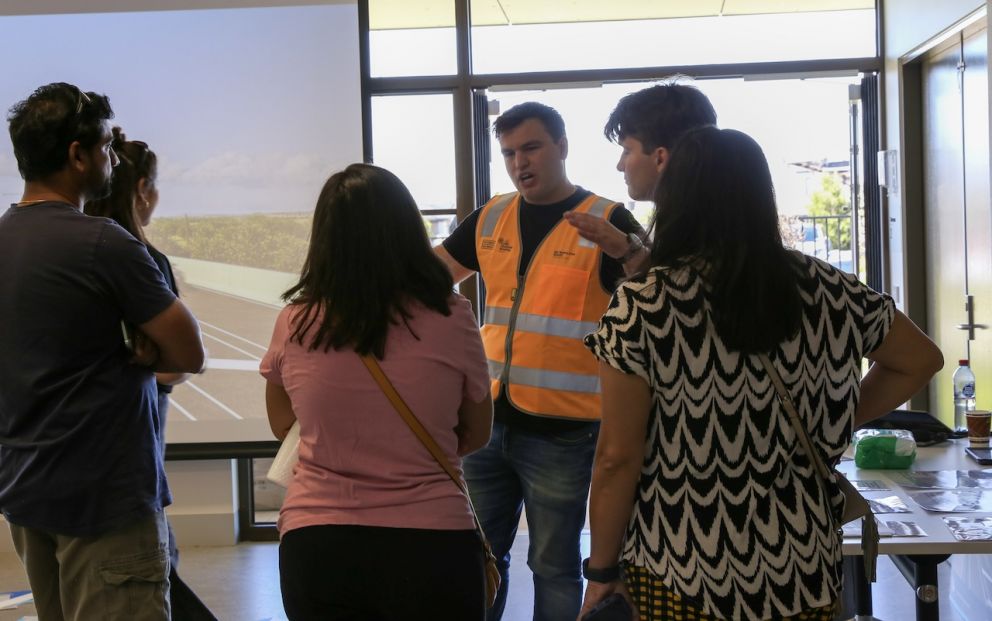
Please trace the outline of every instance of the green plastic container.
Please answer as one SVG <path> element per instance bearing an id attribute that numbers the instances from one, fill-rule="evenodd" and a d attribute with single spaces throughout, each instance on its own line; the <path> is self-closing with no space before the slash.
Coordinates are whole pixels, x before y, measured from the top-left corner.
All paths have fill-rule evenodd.
<path id="1" fill-rule="evenodd" d="M 855 457 L 855 462 L 858 468 L 867 469 L 905 469 L 910 467 L 916 459 L 916 443 L 911 433 L 905 430 L 878 430 L 866 429 L 855 432 L 853 440 Z"/>

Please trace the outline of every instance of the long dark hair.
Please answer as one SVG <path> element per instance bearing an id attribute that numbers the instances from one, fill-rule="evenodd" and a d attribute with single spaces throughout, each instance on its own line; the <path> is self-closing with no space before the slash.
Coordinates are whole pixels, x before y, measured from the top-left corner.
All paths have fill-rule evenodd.
<path id="1" fill-rule="evenodd" d="M 773 186 L 767 162 L 759 145 L 747 135 L 738 131 L 707 126 L 688 131 L 677 144 L 655 192 L 656 211 L 653 225 L 654 235 L 650 262 L 652 266 L 698 265 L 705 282 L 717 333 L 729 348 L 746 353 L 766 352 L 796 334 L 800 326 L 802 309 L 799 289 L 800 263 L 796 255 L 784 247 L 781 237 Z"/>
<path id="2" fill-rule="evenodd" d="M 150 184 L 154 184 L 157 176 L 157 157 L 145 142 L 128 140 L 120 127 L 113 127 L 113 136 L 112 147 L 118 156 L 119 164 L 114 168 L 111 185 L 111 193 L 105 198 L 88 201 L 84 206 L 84 212 L 89 215 L 111 218 L 138 240 L 148 244 L 140 220 L 135 210 L 139 181 L 143 178 Z"/>
<path id="3" fill-rule="evenodd" d="M 409 190 L 394 174 L 382 168 L 365 164 L 353 164 L 329 178 L 322 189 L 315 208 L 310 243 L 299 282 L 284 293 L 284 299 L 303 308 L 294 321 L 291 339 L 303 345 L 307 337 L 309 350 L 351 347 L 362 356 L 371 353 L 382 360 L 390 326 L 411 318 L 409 306 L 413 301 L 447 316 L 454 282 L 448 269 L 431 248 L 423 219 Z M 306 333 L 316 325 L 316 332 L 308 338 Z"/>

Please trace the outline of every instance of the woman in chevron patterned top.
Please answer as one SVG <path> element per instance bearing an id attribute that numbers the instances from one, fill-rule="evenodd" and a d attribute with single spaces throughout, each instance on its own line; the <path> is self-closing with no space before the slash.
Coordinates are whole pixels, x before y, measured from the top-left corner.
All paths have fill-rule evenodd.
<path id="1" fill-rule="evenodd" d="M 589 580 L 582 614 L 614 592 L 635 603 L 642 619 L 833 619 L 841 587 L 841 540 L 827 511 L 841 512 L 844 499 L 832 479 L 825 497 L 758 355 L 767 354 L 787 386 L 814 443 L 828 463 L 838 459 L 850 442 L 852 428 L 898 407 L 925 385 L 944 362 L 937 346 L 894 306 L 893 300 L 825 262 L 783 247 L 769 167 L 757 142 L 741 132 L 711 126 L 691 131 L 679 142 L 655 192 L 656 209 L 650 265 L 618 289 L 597 330 L 585 342 L 600 361 L 604 415 L 595 460 L 590 506 L 592 547 L 584 566 Z M 863 357 L 874 363 L 862 379 Z"/>

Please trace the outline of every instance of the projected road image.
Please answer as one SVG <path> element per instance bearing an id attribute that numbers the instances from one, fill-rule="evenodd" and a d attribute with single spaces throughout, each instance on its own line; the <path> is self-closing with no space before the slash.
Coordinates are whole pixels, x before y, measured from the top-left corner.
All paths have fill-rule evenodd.
<path id="1" fill-rule="evenodd" d="M 171 396 L 167 435 L 168 442 L 209 442 L 273 440 L 266 418 L 264 399 L 264 379 L 258 374 L 258 366 L 268 344 L 280 307 L 181 283 L 181 298 L 197 317 L 208 354 L 207 370 L 175 388 Z"/>

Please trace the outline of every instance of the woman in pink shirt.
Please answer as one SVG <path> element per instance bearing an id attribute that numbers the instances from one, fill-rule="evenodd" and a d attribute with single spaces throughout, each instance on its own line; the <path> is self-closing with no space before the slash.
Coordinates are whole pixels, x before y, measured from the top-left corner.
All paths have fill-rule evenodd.
<path id="1" fill-rule="evenodd" d="M 289 620 L 330 619 L 483 619 L 485 590 L 482 551 L 468 501 L 403 421 L 363 365 L 359 355 L 373 354 L 393 385 L 460 472 L 461 457 L 488 443 L 493 415 L 487 365 L 471 304 L 452 291 L 452 277 L 430 247 L 421 215 L 407 188 L 389 170 L 356 163 L 327 180 L 315 208 L 309 251 L 298 283 L 284 295 L 289 304 L 280 314 L 260 371 L 266 379 L 266 403 L 273 434 L 282 439 L 296 419 L 300 424 L 300 459 L 279 516 L 281 585 L 285 609 Z"/>

